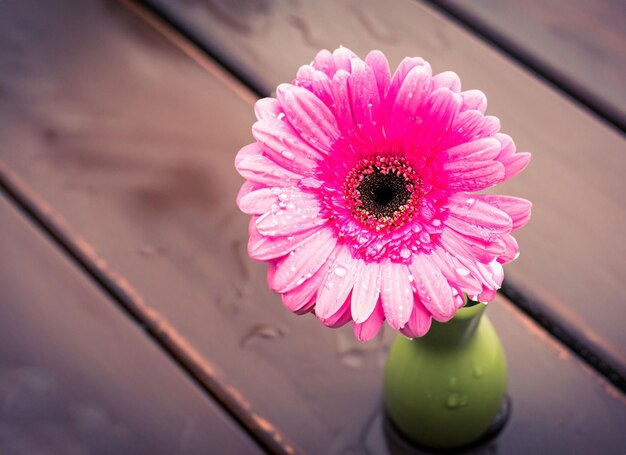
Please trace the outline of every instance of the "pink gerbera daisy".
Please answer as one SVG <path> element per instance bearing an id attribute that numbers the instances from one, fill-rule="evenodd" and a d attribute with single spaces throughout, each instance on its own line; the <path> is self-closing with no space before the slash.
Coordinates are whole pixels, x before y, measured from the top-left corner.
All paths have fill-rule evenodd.
<path id="1" fill-rule="evenodd" d="M 473 194 L 512 177 L 526 167 L 531 155 L 517 152 L 511 137 L 501 133 L 498 118 L 484 115 L 487 102 L 483 93 L 475 90 L 462 91 L 459 78 L 453 71 L 432 75 L 430 64 L 420 58 L 404 58 L 392 77 L 384 54 L 373 50 L 363 61 L 345 47 L 332 52 L 322 50 L 311 64 L 300 68 L 293 83 L 279 85 L 276 98 L 262 98 L 255 105 L 257 120 L 252 129 L 256 142 L 241 148 L 234 164 L 245 180 L 237 199 L 240 210 L 251 215 L 248 251 L 253 259 L 269 262 L 268 283 L 280 295 L 285 306 L 299 314 L 313 311 L 326 326 L 337 327 L 353 320 L 356 337 L 366 341 L 377 334 L 384 321 L 410 338 L 423 335 L 429 330 L 432 319 L 445 323 L 465 302 L 465 295 L 484 303 L 492 299 L 503 280 L 502 264 L 515 260 L 519 249 L 511 233 L 529 221 L 531 203 L 511 196 Z"/>

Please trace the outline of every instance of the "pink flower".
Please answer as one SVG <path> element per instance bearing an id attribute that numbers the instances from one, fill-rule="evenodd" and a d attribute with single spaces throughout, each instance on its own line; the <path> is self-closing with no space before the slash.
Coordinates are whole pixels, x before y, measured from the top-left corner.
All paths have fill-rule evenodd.
<path id="1" fill-rule="evenodd" d="M 453 71 L 432 75 L 430 65 L 421 58 L 405 58 L 392 77 L 385 56 L 379 51 L 371 51 L 364 61 L 344 47 L 331 52 L 322 50 L 310 65 L 301 66 L 293 83 L 279 85 L 276 98 L 262 98 L 255 105 L 257 120 L 252 129 L 256 142 L 241 148 L 234 165 L 245 180 L 237 199 L 240 209 L 250 215 L 248 252 L 253 259 L 269 262 L 268 283 L 280 295 L 285 306 L 299 314 L 313 311 L 324 324 L 335 328 L 353 320 L 355 335 L 362 340 L 372 339 L 385 321 L 408 337 L 422 336 L 429 330 L 432 319 L 445 323 L 465 302 L 464 294 L 484 302 L 491 300 L 503 281 L 502 265 L 516 258 L 519 248 L 511 233 L 529 221 L 531 203 L 515 197 L 473 193 L 493 186 L 521 172 L 529 162 L 529 153 L 517 153 L 512 138 L 499 132 L 499 119 L 484 115 L 487 103 L 483 93 L 476 90 L 461 91 L 461 82 Z"/>

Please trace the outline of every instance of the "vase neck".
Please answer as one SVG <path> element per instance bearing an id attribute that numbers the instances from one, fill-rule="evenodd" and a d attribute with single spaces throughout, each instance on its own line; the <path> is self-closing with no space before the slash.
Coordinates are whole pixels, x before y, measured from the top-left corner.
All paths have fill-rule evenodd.
<path id="1" fill-rule="evenodd" d="M 451 320 L 445 323 L 441 323 L 434 321 L 429 331 L 421 340 L 427 344 L 440 347 L 449 346 L 456 346 L 460 344 L 464 344 L 470 340 L 478 327 L 482 315 L 486 308 L 486 304 L 478 303 L 472 306 L 461 308 Z"/>

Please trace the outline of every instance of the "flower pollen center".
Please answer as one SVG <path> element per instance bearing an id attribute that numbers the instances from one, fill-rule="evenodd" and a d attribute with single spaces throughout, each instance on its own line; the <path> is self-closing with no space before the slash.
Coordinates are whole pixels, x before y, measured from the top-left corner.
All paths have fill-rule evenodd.
<path id="1" fill-rule="evenodd" d="M 357 189 L 361 197 L 362 209 L 372 214 L 377 218 L 388 217 L 393 217 L 395 212 L 401 207 L 410 201 L 412 192 L 407 187 L 409 183 L 405 178 L 392 172 L 390 173 L 382 173 L 379 169 L 375 169 L 372 173 L 364 175 L 362 180 Z"/>
<path id="2" fill-rule="evenodd" d="M 343 186 L 345 200 L 352 216 L 364 226 L 376 231 L 397 229 L 403 225 L 412 218 L 420 198 L 421 180 L 413 168 L 403 157 L 384 156 L 362 159 L 348 174 Z"/>

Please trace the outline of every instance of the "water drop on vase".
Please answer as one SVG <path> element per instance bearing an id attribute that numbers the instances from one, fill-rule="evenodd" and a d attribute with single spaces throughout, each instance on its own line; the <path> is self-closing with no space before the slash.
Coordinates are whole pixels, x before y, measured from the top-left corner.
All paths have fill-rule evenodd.
<path id="1" fill-rule="evenodd" d="M 455 410 L 462 407 L 468 405 L 468 400 L 467 396 L 456 393 L 452 393 L 447 397 L 445 405 L 449 409 Z"/>

